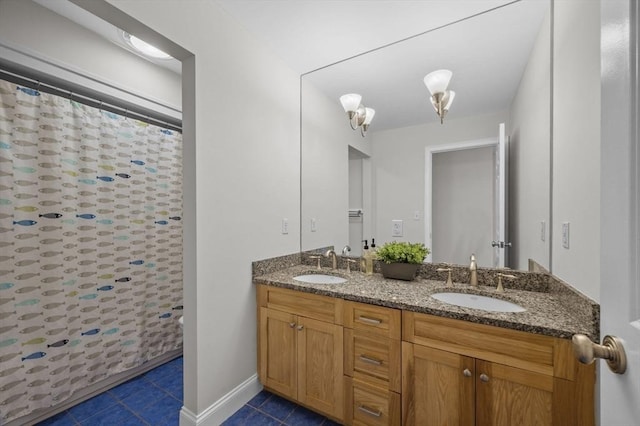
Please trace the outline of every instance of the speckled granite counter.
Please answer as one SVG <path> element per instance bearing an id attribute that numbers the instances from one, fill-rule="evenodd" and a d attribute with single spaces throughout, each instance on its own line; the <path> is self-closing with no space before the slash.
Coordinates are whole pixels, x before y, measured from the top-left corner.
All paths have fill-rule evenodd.
<path id="1" fill-rule="evenodd" d="M 503 293 L 497 293 L 494 287 L 485 286 L 471 287 L 466 284 L 455 283 L 454 275 L 454 289 L 445 286 L 445 282 L 426 278 L 421 274 L 417 280 L 409 282 L 385 279 L 378 273 L 368 276 L 359 272 L 347 274 L 345 270 L 335 270 L 325 267 L 320 271 L 309 265 L 298 264 L 291 266 L 292 262 L 284 262 L 279 265 L 281 269 L 268 271 L 260 269 L 254 278 L 254 283 L 275 286 L 350 300 L 434 315 L 529 332 L 549 336 L 569 339 L 573 334 L 580 333 L 586 334 L 594 340 L 599 340 L 599 306 L 587 298 L 569 288 L 563 288 L 564 284 L 547 275 L 552 282 L 538 287 L 535 291 L 513 288 L 509 288 Z M 431 294 L 450 291 L 483 295 L 514 302 L 526 308 L 526 312 L 514 313 L 493 312 L 461 307 L 441 302 L 431 297 Z M 300 282 L 293 279 L 295 275 L 318 273 L 340 276 L 348 280 L 345 284 L 313 284 Z"/>

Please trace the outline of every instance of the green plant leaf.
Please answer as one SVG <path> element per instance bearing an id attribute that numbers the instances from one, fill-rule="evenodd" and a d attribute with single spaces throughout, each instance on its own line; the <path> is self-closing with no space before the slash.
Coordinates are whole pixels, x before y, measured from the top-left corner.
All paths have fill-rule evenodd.
<path id="1" fill-rule="evenodd" d="M 386 263 L 404 263 L 419 264 L 423 262 L 426 257 L 431 251 L 421 243 L 395 242 L 389 242 L 382 245 L 376 252 L 377 259 Z"/>

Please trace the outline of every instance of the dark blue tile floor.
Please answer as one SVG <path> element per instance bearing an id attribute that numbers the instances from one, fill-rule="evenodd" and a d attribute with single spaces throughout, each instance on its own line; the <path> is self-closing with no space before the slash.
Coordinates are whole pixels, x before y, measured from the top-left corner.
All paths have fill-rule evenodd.
<path id="1" fill-rule="evenodd" d="M 177 426 L 179 422 L 179 413 L 182 406 L 183 396 L 183 358 L 179 357 L 148 372 L 96 396 L 38 424 L 38 426 L 103 426 Z"/>
<path id="2" fill-rule="evenodd" d="M 92 398 L 38 424 L 40 426 L 179 426 L 179 414 L 183 399 L 183 358 L 180 357 Z M 262 391 L 224 422 L 223 426 L 332 426 L 337 424 L 330 420 L 267 391 Z"/>
<path id="3" fill-rule="evenodd" d="M 224 422 L 222 426 L 333 426 L 338 424 L 326 418 L 307 409 L 271 393 L 267 391 L 262 391 Z"/>

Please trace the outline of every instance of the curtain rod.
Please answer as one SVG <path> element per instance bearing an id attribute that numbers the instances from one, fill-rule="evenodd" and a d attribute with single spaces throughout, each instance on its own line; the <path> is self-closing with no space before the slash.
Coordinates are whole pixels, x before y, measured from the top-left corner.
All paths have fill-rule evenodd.
<path id="1" fill-rule="evenodd" d="M 146 112 L 137 111 L 134 105 L 130 107 L 117 105 L 113 103 L 104 101 L 91 94 L 84 93 L 80 90 L 74 89 L 69 89 L 55 85 L 50 84 L 44 81 L 18 74 L 4 68 L 0 68 L 0 78 L 10 82 L 72 100 L 82 104 L 121 115 L 125 117 L 145 122 L 160 127 L 182 133 L 181 123 L 175 122 L 170 122 L 162 118 L 156 118 Z"/>

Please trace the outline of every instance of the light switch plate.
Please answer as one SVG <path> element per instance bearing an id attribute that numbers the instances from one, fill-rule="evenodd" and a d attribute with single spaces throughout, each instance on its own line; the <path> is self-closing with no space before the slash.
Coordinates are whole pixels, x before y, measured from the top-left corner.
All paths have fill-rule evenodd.
<path id="1" fill-rule="evenodd" d="M 401 220 L 392 220 L 392 237 L 402 237 L 403 235 L 403 221 Z"/>
<path id="2" fill-rule="evenodd" d="M 562 225 L 562 245 L 565 249 L 569 249 L 570 247 L 570 223 L 568 222 L 563 222 Z"/>

